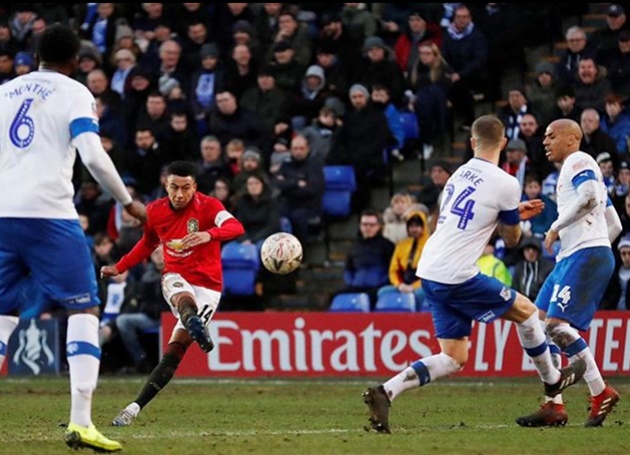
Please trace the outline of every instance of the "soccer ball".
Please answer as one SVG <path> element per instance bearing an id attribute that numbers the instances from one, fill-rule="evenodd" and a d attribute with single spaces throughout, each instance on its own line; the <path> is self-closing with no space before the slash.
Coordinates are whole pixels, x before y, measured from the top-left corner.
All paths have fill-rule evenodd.
<path id="1" fill-rule="evenodd" d="M 267 237 L 261 247 L 260 253 L 262 262 L 265 268 L 273 273 L 282 275 L 287 274 L 297 269 L 302 261 L 303 251 L 301 243 L 294 235 L 284 232 L 277 232 Z"/>

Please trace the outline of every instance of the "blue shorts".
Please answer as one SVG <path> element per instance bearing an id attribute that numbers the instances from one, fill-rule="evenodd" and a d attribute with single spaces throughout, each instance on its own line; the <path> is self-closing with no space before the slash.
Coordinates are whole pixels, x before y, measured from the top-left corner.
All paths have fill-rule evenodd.
<path id="1" fill-rule="evenodd" d="M 580 330 L 587 330 L 598 307 L 614 271 L 615 263 L 614 255 L 610 247 L 593 247 L 579 250 L 558 262 L 544 283 L 536 299 L 536 305 L 539 309 L 547 312 L 547 316 L 568 321 L 571 325 Z"/>
<path id="2" fill-rule="evenodd" d="M 97 284 L 94 266 L 86 243 L 84 234 L 78 220 L 39 219 L 21 218 L 0 218 L 0 315 L 14 314 L 24 311 L 23 304 L 24 281 L 30 279 L 52 301 L 69 309 L 80 310 L 99 305 L 100 301 L 97 294 Z"/>
<path id="3" fill-rule="evenodd" d="M 443 284 L 424 279 L 422 279 L 422 286 L 426 295 L 426 301 L 430 306 L 432 314 L 436 337 L 442 339 L 455 339 L 470 336 L 473 320 L 485 323 L 489 323 L 501 316 L 512 307 L 516 297 L 516 292 L 495 278 L 480 273 L 463 283 L 454 285 Z"/>

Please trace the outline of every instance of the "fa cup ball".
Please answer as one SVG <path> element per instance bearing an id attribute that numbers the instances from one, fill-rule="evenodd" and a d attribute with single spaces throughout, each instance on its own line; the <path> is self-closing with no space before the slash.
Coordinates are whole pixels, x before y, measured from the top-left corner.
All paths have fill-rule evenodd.
<path id="1" fill-rule="evenodd" d="M 294 235 L 284 232 L 277 232 L 267 237 L 262 244 L 260 253 L 262 262 L 265 268 L 273 273 L 282 275 L 287 274 L 297 269 L 302 261 L 303 251 L 301 243 Z"/>

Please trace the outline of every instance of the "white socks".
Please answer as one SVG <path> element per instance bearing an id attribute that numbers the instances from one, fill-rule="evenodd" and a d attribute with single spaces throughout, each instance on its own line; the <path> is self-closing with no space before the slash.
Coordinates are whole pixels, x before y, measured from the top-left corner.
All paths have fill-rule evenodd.
<path id="1" fill-rule="evenodd" d="M 94 315 L 82 313 L 72 315 L 68 318 L 66 354 L 69 366 L 71 395 L 71 407 L 70 422 L 82 426 L 87 427 L 91 425 L 91 406 L 92 394 L 97 385 L 100 363 L 100 353 L 98 332 L 99 328 L 99 319 Z"/>
<path id="2" fill-rule="evenodd" d="M 19 318 L 14 316 L 0 316 L 0 370 L 2 367 L 7 354 L 8 344 L 9 339 L 11 335 L 15 329 L 19 321 Z"/>
<path id="3" fill-rule="evenodd" d="M 548 384 L 554 384 L 558 382 L 561 376 L 560 372 L 553 364 L 545 333 L 540 323 L 538 310 L 536 310 L 529 318 L 521 323 L 516 324 L 518 335 L 522 346 L 528 355 L 532 360 L 542 381 Z"/>
<path id="4" fill-rule="evenodd" d="M 447 354 L 441 353 L 417 361 L 384 383 L 383 386 L 387 394 L 391 401 L 403 392 L 407 390 L 425 385 L 433 380 L 450 375 L 461 370 L 462 366 Z"/>

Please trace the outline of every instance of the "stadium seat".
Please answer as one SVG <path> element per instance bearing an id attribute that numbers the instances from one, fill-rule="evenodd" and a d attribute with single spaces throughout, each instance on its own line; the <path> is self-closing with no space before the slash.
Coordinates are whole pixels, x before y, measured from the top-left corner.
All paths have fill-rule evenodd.
<path id="1" fill-rule="evenodd" d="M 344 218 L 350 216 L 352 207 L 351 205 L 352 195 L 356 189 L 356 179 L 354 167 L 350 165 L 324 165 L 325 188 L 322 203 L 322 209 L 325 216 L 335 218 Z"/>
<path id="2" fill-rule="evenodd" d="M 396 292 L 394 293 L 390 293 L 384 294 L 378 298 L 375 307 L 375 311 L 380 312 L 416 312 L 416 303 L 414 293 L 406 293 Z"/>
<path id="3" fill-rule="evenodd" d="M 367 293 L 342 293 L 336 295 L 333 299 L 329 311 L 336 312 L 370 312 L 370 301 Z"/>
<path id="4" fill-rule="evenodd" d="M 221 252 L 221 259 L 223 270 L 224 292 L 227 295 L 250 296 L 255 294 L 255 288 L 256 280 L 261 263 L 258 252 L 258 246 L 255 244 L 244 244 L 233 241 L 223 245 Z"/>

